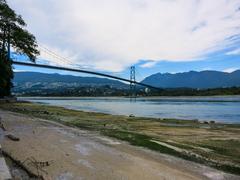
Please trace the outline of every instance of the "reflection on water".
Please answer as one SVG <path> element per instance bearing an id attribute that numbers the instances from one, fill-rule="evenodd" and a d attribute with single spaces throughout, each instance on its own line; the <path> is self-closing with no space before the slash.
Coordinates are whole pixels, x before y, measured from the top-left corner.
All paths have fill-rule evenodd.
<path id="1" fill-rule="evenodd" d="M 169 97 L 139 98 L 135 101 L 130 101 L 130 98 L 108 97 L 101 97 L 65 98 L 48 97 L 46 98 L 41 97 L 27 98 L 18 98 L 24 100 L 35 102 L 46 103 L 51 105 L 62 106 L 71 109 L 100 112 L 112 114 L 122 115 L 126 115 L 133 114 L 136 116 L 154 117 L 161 118 L 195 119 L 204 120 L 212 120 L 231 123 L 233 122 L 240 123 L 240 96 L 229 96 L 223 97 L 220 96 L 216 97 Z"/>

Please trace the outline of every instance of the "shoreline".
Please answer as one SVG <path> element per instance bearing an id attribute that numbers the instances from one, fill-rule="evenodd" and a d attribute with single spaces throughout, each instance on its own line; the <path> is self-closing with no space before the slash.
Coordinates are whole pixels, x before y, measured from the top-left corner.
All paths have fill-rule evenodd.
<path id="1" fill-rule="evenodd" d="M 114 115 L 124 115 L 128 116 L 132 114 L 133 115 L 139 117 L 154 118 L 177 119 L 193 120 L 206 121 L 214 121 L 219 123 L 234 124 L 240 124 L 239 117 L 240 119 L 240 115 L 237 110 L 238 106 L 240 102 L 240 96 L 235 97 L 231 96 L 232 97 L 206 97 L 202 98 L 196 97 L 181 97 L 177 98 L 173 97 L 155 98 L 138 98 L 132 101 L 128 98 L 128 99 L 120 97 L 52 97 L 23 97 L 18 100 L 24 100 L 36 103 L 40 103 L 53 106 L 59 106 L 67 108 L 82 111 L 101 113 L 106 113 Z M 226 105 L 227 111 L 225 111 L 223 105 Z M 180 111 L 176 105 L 183 105 L 179 107 Z M 210 108 L 204 108 L 203 105 L 205 105 Z M 140 111 L 139 109 L 145 109 L 144 111 Z M 72 103 L 72 105 L 68 103 L 68 101 Z M 202 111 L 206 113 L 198 113 Z"/>
<path id="2" fill-rule="evenodd" d="M 213 120 L 192 119 L 188 119 L 172 118 L 162 118 L 143 116 L 137 116 L 133 115 L 134 118 L 142 118 L 158 120 L 165 120 L 167 124 L 168 119 L 169 120 L 180 121 L 196 121 L 203 124 L 211 124 L 212 121 L 213 123 L 214 124 L 227 125 L 240 126 L 240 122 L 228 122 Z M 59 106 L 46 103 L 42 102 L 33 102 L 26 100 L 21 100 L 17 99 L 16 101 L 10 102 L 3 102 L 6 103 L 30 103 L 42 105 L 56 107 L 64 108 L 64 109 L 76 111 L 88 113 L 98 113 L 106 115 L 115 116 L 129 116 L 127 115 L 119 114 L 103 113 L 105 112 L 85 110 L 69 108 L 64 106 Z M 36 98 L 45 98 L 43 97 L 33 97 Z M 95 98 L 93 97 L 84 97 L 87 98 Z M 55 97 L 51 97 L 49 98 L 55 99 Z M 76 99 L 82 97 L 75 97 Z M 21 97 L 24 98 L 29 98 L 27 97 Z M 65 98 L 66 97 L 62 97 L 64 100 Z M 119 98 L 117 97 L 111 97 L 114 98 Z M 57 97 L 58 98 L 60 98 L 61 100 L 61 97 Z M 222 101 L 225 102 L 229 102 L 227 101 Z M 240 95 L 236 95 L 239 96 L 240 99 Z M 237 102 L 239 101 L 235 101 L 233 102 Z M 128 115 L 131 116 L 132 114 Z M 101 98 L 103 97 L 98 97 Z M 174 98 L 173 96 L 172 98 Z M 220 102 L 222 102 L 221 100 Z"/>
<path id="3" fill-rule="evenodd" d="M 183 160 L 157 153 L 137 147 L 132 146 L 122 141 L 105 137 L 97 133 L 90 131 L 73 128 L 54 122 L 42 119 L 30 117 L 22 114 L 0 110 L 1 116 L 4 118 L 3 122 L 6 126 L 9 132 L 13 133 L 21 139 L 18 143 L 2 137 L 2 132 L 0 131 L 1 138 L 0 141 L 3 146 L 3 151 L 9 155 L 14 162 L 18 162 L 28 175 L 34 179 L 94 179 L 98 180 L 107 179 L 114 179 L 118 180 L 127 179 L 131 180 L 138 179 L 171 179 L 190 180 L 210 179 L 213 177 L 225 179 L 236 179 L 239 177 L 228 174 L 206 167 Z M 48 162 L 48 166 L 35 166 L 35 163 Z M 16 168 L 13 168 L 12 174 L 18 177 L 18 170 L 16 173 Z"/>
<path id="4" fill-rule="evenodd" d="M 111 115 L 102 113 L 86 112 L 68 109 L 60 107 L 24 102 L 26 103 L 18 103 L 2 106 L 0 108 L 24 114 L 30 117 L 37 117 L 60 123 L 71 127 L 75 127 L 88 130 L 99 133 L 106 136 L 125 141 L 133 145 L 147 148 L 162 153 L 167 154 L 189 160 L 235 174 L 239 174 L 240 166 L 239 152 L 240 142 L 240 127 L 238 124 L 208 123 L 200 123 L 199 121 L 168 119 L 161 119 L 138 117 L 130 117 L 118 115 Z M 233 147 L 228 146 L 230 142 Z M 215 140 L 212 136 L 216 136 Z M 194 136 L 198 136 L 195 139 Z M 231 153 L 228 151 L 234 151 Z"/>
<path id="5" fill-rule="evenodd" d="M 239 97 L 240 99 L 240 95 L 215 95 L 199 96 L 194 96 L 191 95 L 187 96 L 137 96 L 136 99 L 142 99 L 140 98 L 146 99 L 157 98 L 168 99 L 175 98 L 190 98 L 188 99 L 195 98 L 209 98 L 213 97 L 213 98 L 230 97 Z M 132 97 L 126 96 L 18 96 L 15 98 L 124 98 L 129 99 Z"/>

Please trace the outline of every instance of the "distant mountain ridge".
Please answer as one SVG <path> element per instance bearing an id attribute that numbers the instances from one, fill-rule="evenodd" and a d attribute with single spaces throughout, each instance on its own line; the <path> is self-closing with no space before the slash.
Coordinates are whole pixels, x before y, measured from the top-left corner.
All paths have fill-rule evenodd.
<path id="1" fill-rule="evenodd" d="M 14 74 L 14 78 L 13 82 L 16 88 L 17 87 L 24 87 L 29 88 L 29 87 L 38 85 L 40 87 L 52 87 L 71 86 L 75 87 L 80 86 L 102 86 L 107 85 L 121 88 L 126 87 L 126 84 L 116 80 L 106 79 L 108 78 L 89 77 L 85 77 L 69 75 L 54 74 L 50 74 L 34 72 L 15 72 Z"/>
<path id="2" fill-rule="evenodd" d="M 222 72 L 216 71 L 202 71 L 200 72 L 192 71 L 181 73 L 172 74 L 170 73 L 159 73 L 151 75 L 145 78 L 142 82 L 143 83 L 162 88 L 197 88 L 202 89 L 213 88 L 240 87 L 240 69 L 231 73 Z M 128 88 L 128 85 L 116 80 L 106 79 L 108 78 L 90 77 L 85 77 L 69 75 L 54 74 L 50 74 L 34 72 L 15 72 L 15 76 L 13 81 L 15 88 L 26 89 L 33 88 L 42 88 L 46 89 L 49 88 L 53 89 L 57 88 L 72 87 L 91 86 L 96 87 L 103 86 L 107 85 L 116 88 Z"/>
<path id="3" fill-rule="evenodd" d="M 222 72 L 216 71 L 203 71 L 199 72 L 193 71 L 181 73 L 172 74 L 168 73 L 159 73 L 151 75 L 145 78 L 142 82 L 156 87 L 167 88 L 198 88 L 202 89 L 211 88 L 217 88 L 232 87 L 234 86 L 239 87 L 240 85 L 240 70 L 238 70 L 231 73 Z"/>

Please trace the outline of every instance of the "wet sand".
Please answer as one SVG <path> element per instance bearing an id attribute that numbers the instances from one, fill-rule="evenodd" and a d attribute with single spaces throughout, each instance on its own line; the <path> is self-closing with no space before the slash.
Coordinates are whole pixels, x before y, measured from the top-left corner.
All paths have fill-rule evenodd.
<path id="1" fill-rule="evenodd" d="M 240 177 L 232 175 L 198 164 L 148 150 L 130 145 L 128 143 L 102 136 L 97 133 L 68 127 L 60 124 L 41 119 L 26 116 L 21 114 L 0 110 L 0 115 L 7 131 L 0 130 L 1 137 L 0 142 L 3 150 L 9 154 L 16 160 L 23 162 L 27 160 L 24 165 L 28 170 L 35 174 L 39 174 L 46 179 L 57 179 L 61 180 L 74 179 L 97 179 L 101 180 L 106 179 L 135 179 L 139 180 L 144 179 L 178 179 L 182 180 L 193 179 L 237 179 Z M 11 133 L 20 138 L 20 141 L 13 141 L 3 136 L 7 133 Z M 49 161 L 49 166 L 40 166 L 36 168 L 34 161 L 43 162 Z"/>

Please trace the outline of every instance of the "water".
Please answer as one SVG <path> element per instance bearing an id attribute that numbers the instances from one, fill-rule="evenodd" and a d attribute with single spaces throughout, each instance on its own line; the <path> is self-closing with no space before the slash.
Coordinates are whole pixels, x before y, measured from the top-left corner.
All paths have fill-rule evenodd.
<path id="1" fill-rule="evenodd" d="M 132 114 L 136 116 L 147 117 L 164 118 L 191 119 L 205 120 L 209 121 L 212 120 L 220 122 L 233 123 L 240 123 L 240 96 L 218 96 L 214 97 L 165 97 L 143 98 L 137 98 L 136 102 L 131 102 L 129 98 L 115 97 L 82 97 L 70 98 L 60 97 L 62 98 L 50 97 L 45 98 L 41 97 L 21 98 L 18 99 L 34 102 L 45 103 L 50 105 L 61 106 L 66 108 L 78 110 L 100 112 L 118 115 L 128 115 Z"/>

